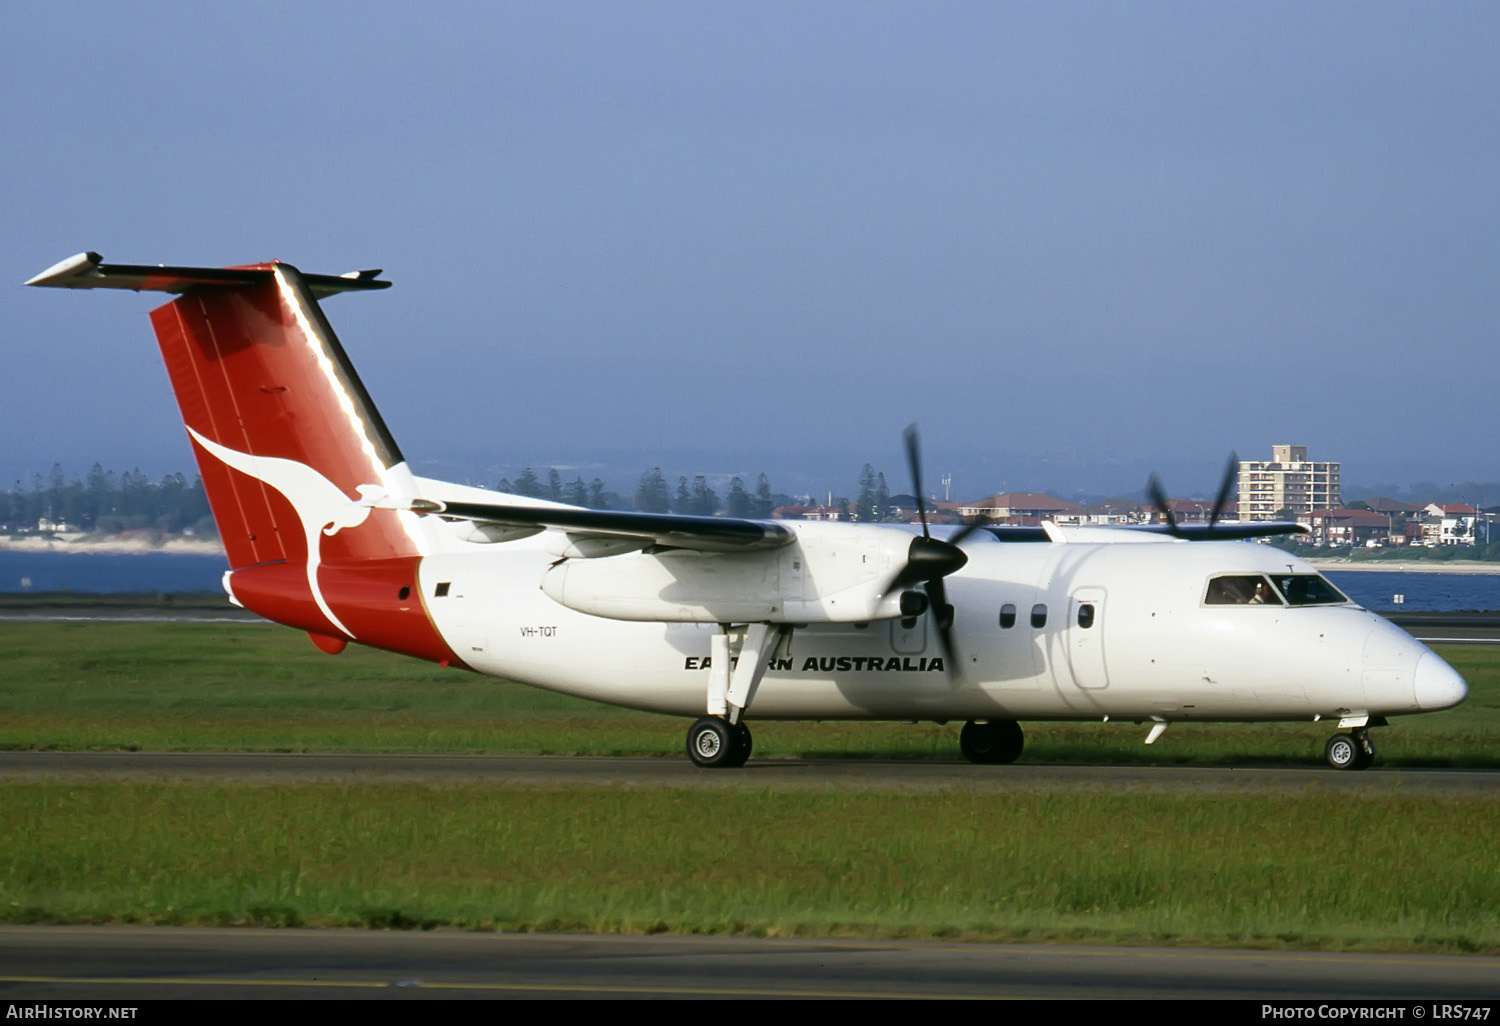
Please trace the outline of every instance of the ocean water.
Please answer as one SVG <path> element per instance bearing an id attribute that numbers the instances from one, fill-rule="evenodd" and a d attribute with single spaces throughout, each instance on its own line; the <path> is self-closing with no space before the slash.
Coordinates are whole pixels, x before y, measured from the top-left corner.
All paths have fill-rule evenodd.
<path id="1" fill-rule="evenodd" d="M 229 567 L 223 555 L 76 553 L 0 551 L 0 593 L 64 591 L 87 593 L 222 592 L 221 577 Z"/>
<path id="2" fill-rule="evenodd" d="M 1441 612 L 1476 610 L 1500 610 L 1500 575 L 1446 573 L 1352 572 L 1327 571 L 1324 575 L 1353 600 L 1366 608 L 1378 611 Z M 1396 596 L 1402 596 L 1405 602 L 1397 602 Z"/>
<path id="3" fill-rule="evenodd" d="M 147 553 L 141 554 L 86 554 L 0 551 L 0 593 L 67 591 L 86 593 L 219 592 L 227 564 L 222 556 Z M 1330 571 L 1326 575 L 1350 598 L 1369 609 L 1419 611 L 1500 610 L 1500 575 L 1476 574 Z M 1396 595 L 1404 596 L 1404 603 L 1396 603 Z"/>

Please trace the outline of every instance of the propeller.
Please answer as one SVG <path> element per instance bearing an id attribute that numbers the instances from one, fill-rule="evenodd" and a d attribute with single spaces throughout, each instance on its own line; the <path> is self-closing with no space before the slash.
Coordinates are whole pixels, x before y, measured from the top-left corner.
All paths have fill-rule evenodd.
<path id="1" fill-rule="evenodd" d="M 953 607 L 948 603 L 943 579 L 967 565 L 968 557 L 959 547 L 959 542 L 984 525 L 985 518 L 975 518 L 947 540 L 933 538 L 930 531 L 922 483 L 920 445 L 916 424 L 911 424 L 904 432 L 907 461 L 923 535 L 913 539 L 909 547 L 907 561 L 887 585 L 885 592 L 908 589 L 920 583 L 926 598 L 926 609 L 933 612 L 946 667 L 952 672 L 956 667 L 952 632 L 954 616 Z M 919 603 L 910 603 L 911 615 L 921 615 L 916 607 Z M 903 598 L 903 612 L 910 608 Z"/>
<path id="2" fill-rule="evenodd" d="M 1237 476 L 1239 464 L 1237 453 L 1231 452 L 1209 519 L 1205 536 L 1211 536 L 1227 504 Z M 1146 490 L 1148 496 L 1165 522 L 1167 533 L 1177 538 L 1189 537 L 1178 524 L 1157 476 L 1153 472 L 1148 481 Z"/>
<path id="3" fill-rule="evenodd" d="M 1236 452 L 1231 451 L 1214 505 L 1210 515 L 1209 527 L 1210 533 L 1217 523 L 1227 503 L 1230 493 L 1234 486 L 1238 472 L 1239 462 Z"/>

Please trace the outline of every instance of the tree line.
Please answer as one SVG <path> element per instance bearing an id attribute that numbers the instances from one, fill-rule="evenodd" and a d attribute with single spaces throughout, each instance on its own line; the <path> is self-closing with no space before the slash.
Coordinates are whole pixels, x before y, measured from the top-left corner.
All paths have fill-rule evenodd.
<path id="1" fill-rule="evenodd" d="M 608 489 L 598 476 L 586 484 L 580 476 L 565 484 L 556 468 L 549 468 L 545 480 L 529 467 L 513 481 L 502 477 L 496 487 L 501 492 L 568 503 L 595 509 L 613 509 L 706 516 L 722 515 L 751 518 L 769 518 L 774 508 L 793 502 L 790 496 L 773 492 L 766 474 L 759 474 L 754 490 L 747 489 L 741 476 L 733 476 L 723 499 L 709 483 L 705 475 L 694 475 L 690 483 L 686 476 L 678 476 L 675 491 L 660 467 L 654 467 L 643 473 L 632 496 L 627 499 Z"/>
<path id="2" fill-rule="evenodd" d="M 643 473 L 633 494 L 628 500 L 607 488 L 598 476 L 586 484 L 580 476 L 565 484 L 557 468 L 549 468 L 545 480 L 529 467 L 513 481 L 502 477 L 496 487 L 501 492 L 568 503 L 595 509 L 628 509 L 642 512 L 763 519 L 768 519 L 776 508 L 799 503 L 796 497 L 773 490 L 766 474 L 760 472 L 753 489 L 747 488 L 743 477 L 733 476 L 722 498 L 703 475 L 679 476 L 674 489 L 660 466 Z M 848 510 L 853 518 L 862 521 L 889 521 L 899 519 L 899 511 L 892 507 L 885 475 L 866 462 L 859 475 L 857 497 L 852 504 L 846 496 L 831 496 L 831 505 Z"/>
<path id="3" fill-rule="evenodd" d="M 138 529 L 212 536 L 216 533 L 201 479 L 173 472 L 154 482 L 138 469 L 118 474 L 95 463 L 86 477 L 70 476 L 56 463 L 47 477 L 36 473 L 29 488 L 19 481 L 0 494 L 0 530 L 17 531 L 68 529 L 114 533 Z M 502 477 L 497 486 L 499 491 L 591 508 L 756 519 L 770 519 L 773 509 L 812 500 L 774 491 L 765 472 L 758 475 L 752 488 L 739 476 L 733 476 L 722 497 L 704 475 L 678 476 L 674 487 L 659 466 L 642 473 L 634 493 L 627 497 L 609 489 L 601 479 L 564 481 L 557 468 L 549 468 L 544 478 L 529 467 L 513 481 Z M 896 520 L 884 475 L 866 463 L 859 474 L 855 502 L 842 495 L 832 496 L 832 503 L 860 521 Z"/>
<path id="4" fill-rule="evenodd" d="M 95 463 L 85 479 L 67 475 L 56 463 L 47 477 L 36 474 L 29 489 L 19 481 L 10 489 L 0 493 L 0 526 L 9 531 L 34 530 L 44 527 L 115 533 L 131 530 L 149 530 L 176 534 L 188 532 L 211 536 L 216 533 L 201 480 L 196 477 L 190 482 L 182 473 L 171 473 L 154 482 L 138 468 L 118 474 Z"/>

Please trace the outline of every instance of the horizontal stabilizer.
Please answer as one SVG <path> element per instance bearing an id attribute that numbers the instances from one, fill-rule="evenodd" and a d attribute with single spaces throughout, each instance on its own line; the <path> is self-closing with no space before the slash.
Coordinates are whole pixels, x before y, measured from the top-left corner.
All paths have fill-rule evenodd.
<path id="1" fill-rule="evenodd" d="M 480 523 L 517 527 L 538 527 L 564 531 L 572 535 L 640 540 L 651 545 L 702 551 L 732 552 L 776 548 L 793 541 L 793 533 L 784 525 L 734 518 L 594 510 L 559 506 L 517 506 L 460 502 L 446 503 L 420 499 L 410 507 L 417 512 Z"/>
<path id="2" fill-rule="evenodd" d="M 196 288 L 219 288 L 258 285 L 270 280 L 272 264 L 222 268 L 105 264 L 97 253 L 85 252 L 66 259 L 27 281 L 25 285 L 65 288 L 110 288 L 137 291 L 156 291 L 180 294 Z M 391 286 L 389 281 L 377 280 L 380 270 L 375 269 L 336 275 L 301 274 L 302 278 L 316 299 L 338 292 L 381 289 Z"/>

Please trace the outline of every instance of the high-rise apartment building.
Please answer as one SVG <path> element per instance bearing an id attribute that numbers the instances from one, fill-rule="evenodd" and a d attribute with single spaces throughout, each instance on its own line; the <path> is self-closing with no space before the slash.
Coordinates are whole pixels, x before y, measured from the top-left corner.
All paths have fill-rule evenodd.
<path id="1" fill-rule="evenodd" d="M 1244 520 L 1275 520 L 1279 511 L 1288 510 L 1292 516 L 1320 509 L 1336 508 L 1342 505 L 1340 482 L 1341 464 L 1337 462 L 1308 462 L 1306 446 L 1274 445 L 1272 460 L 1265 462 L 1241 461 L 1239 465 L 1239 519 Z"/>

